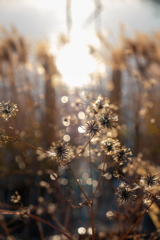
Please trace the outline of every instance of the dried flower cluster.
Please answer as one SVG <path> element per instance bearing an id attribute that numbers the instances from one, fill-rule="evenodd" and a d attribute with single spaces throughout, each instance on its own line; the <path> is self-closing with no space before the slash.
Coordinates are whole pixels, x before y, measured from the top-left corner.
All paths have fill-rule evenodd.
<path id="1" fill-rule="evenodd" d="M 85 113 L 85 104 L 79 99 L 74 106 L 78 111 L 78 108 L 83 109 L 81 121 L 79 125 L 84 131 L 82 132 L 87 139 L 88 140 L 81 145 L 77 146 L 75 155 L 72 147 L 62 139 L 57 142 L 53 142 L 49 151 L 45 151 L 40 148 L 37 148 L 29 144 L 25 144 L 37 149 L 37 153 L 41 155 L 37 159 L 42 160 L 48 156 L 52 159 L 56 159 L 60 167 L 68 164 L 69 167 L 82 193 L 86 199 L 83 203 L 79 203 L 78 207 L 71 205 L 74 208 L 79 208 L 85 206 L 83 205 L 94 207 L 90 205 L 93 201 L 100 183 L 101 177 L 105 177 L 108 182 L 114 176 L 118 182 L 120 178 L 124 178 L 127 183 L 121 181 L 116 191 L 113 185 L 112 188 L 114 188 L 118 204 L 121 205 L 128 203 L 133 205 L 136 197 L 134 193 L 137 189 L 142 191 L 144 193 L 142 202 L 148 205 L 151 204 L 154 199 L 158 199 L 156 189 L 159 185 L 159 179 L 157 174 L 153 173 L 144 174 L 137 172 L 139 171 L 137 162 L 141 162 L 138 159 L 135 165 L 133 163 L 133 159 L 130 158 L 132 154 L 131 150 L 121 145 L 120 141 L 113 134 L 114 130 L 118 132 L 116 128 L 118 124 L 118 116 L 114 113 L 111 110 L 108 99 L 99 96 L 96 101 L 90 104 Z M 90 161 L 90 172 L 92 177 L 92 162 L 94 167 L 102 173 L 98 181 L 90 178 L 88 173 L 85 181 L 88 185 L 92 185 L 92 194 L 91 200 L 82 189 L 83 182 L 76 178 L 76 175 L 71 167 L 71 162 L 75 160 L 77 157 L 81 157 Z M 16 115 L 17 105 L 9 101 L 6 103 L 0 103 L 0 115 L 4 120 L 8 120 L 11 117 Z M 15 138 L 6 136 L 3 135 L 4 131 L 0 129 L 0 145 L 7 142 L 8 140 L 15 141 Z M 136 183 L 131 182 L 122 174 L 128 173 L 128 176 L 132 176 L 133 168 L 139 177 Z M 16 203 L 20 203 L 21 197 L 16 190 L 16 192 L 11 198 L 11 202 Z M 49 171 L 50 179 L 56 181 L 58 177 L 56 173 L 52 171 Z M 40 185 L 49 189 L 51 193 L 52 190 L 47 182 L 42 181 Z M 67 185 L 68 179 L 58 179 L 63 185 Z M 114 215 L 110 210 L 106 216 L 113 219 Z M 64 118 L 64 122 L 71 123 L 70 117 Z M 116 169 L 111 172 L 108 171 L 109 168 L 116 166 Z M 39 198 L 39 202 L 43 202 L 45 198 Z M 108 159 L 113 162 L 108 166 Z M 43 209 L 39 209 L 39 213 L 43 212 Z M 120 168 L 123 173 L 118 173 Z M 63 126 L 67 127 L 68 123 Z M 101 160 L 104 156 L 103 162 Z M 97 163 L 100 159 L 101 162 Z"/>
<path id="2" fill-rule="evenodd" d="M 86 115 L 85 128 L 86 133 L 91 135 L 91 136 L 101 132 L 102 129 L 111 129 L 117 126 L 118 122 L 118 117 L 115 113 L 114 115 L 113 113 L 109 107 L 109 100 L 100 96 L 99 96 L 96 101 L 95 101 L 88 106 L 86 111 Z"/>

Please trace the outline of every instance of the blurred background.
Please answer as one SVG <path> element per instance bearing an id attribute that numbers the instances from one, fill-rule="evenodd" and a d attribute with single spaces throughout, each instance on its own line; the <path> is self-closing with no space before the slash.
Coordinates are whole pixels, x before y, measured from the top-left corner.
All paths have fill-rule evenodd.
<path id="1" fill-rule="evenodd" d="M 60 139 L 79 149 L 87 139 L 82 130 L 78 126 L 82 125 L 86 116 L 86 110 L 81 103 L 85 101 L 86 107 L 100 95 L 109 98 L 113 109 L 119 116 L 119 128 L 106 133 L 108 137 L 118 138 L 123 144 L 132 149 L 134 159 L 143 159 L 148 165 L 142 164 L 146 171 L 153 166 L 159 171 L 160 143 L 160 113 L 159 109 L 160 95 L 160 1 L 156 0 L 36 0 L 0 0 L 0 102 L 9 100 L 17 104 L 19 111 L 13 121 L 18 136 L 23 140 L 35 146 L 48 150 L 52 143 Z M 16 190 L 21 196 L 22 205 L 29 207 L 31 211 L 62 229 L 66 228 L 73 234 L 76 239 L 90 239 L 90 221 L 85 208 L 81 209 L 72 209 L 68 202 L 71 198 L 76 206 L 82 201 L 81 196 L 68 169 L 58 167 L 56 162 L 48 158 L 48 156 L 19 143 L 10 142 L 0 148 L 0 202 L 1 208 L 10 209 L 16 209 L 20 206 L 11 204 L 11 197 Z M 118 234 L 124 231 L 118 227 L 119 221 L 123 222 L 123 219 L 111 221 L 106 213 L 112 209 L 120 213 L 121 209 L 117 208 L 113 190 L 110 183 L 103 181 L 101 188 L 97 196 L 97 203 L 95 207 L 95 223 L 97 231 L 97 239 L 117 239 Z M 58 240 L 63 238 L 52 229 L 44 225 L 28 219 L 22 221 L 15 217 L 0 215 L 0 239 L 8 239 L 7 235 L 17 239 L 43 239 Z M 82 163 L 82 155 L 73 166 L 78 178 L 82 179 L 82 184 L 87 192 L 91 186 L 89 167 Z M 147 234 L 157 230 L 160 226 L 159 220 L 148 215 L 137 230 L 137 233 L 145 233 L 144 239 L 149 239 Z M 8 136 L 15 136 L 10 124 L 0 119 L 0 126 Z M 113 169 L 111 169 L 108 179 L 116 187 L 117 183 L 113 176 Z M 139 176 L 140 172 L 127 173 L 121 169 L 117 169 L 132 178 Z M 99 172 L 94 171 L 92 186 L 96 187 Z M 57 172 L 58 178 L 55 182 L 49 177 L 53 172 Z M 74 124 L 64 121 L 65 116 L 69 116 Z M 98 165 L 103 161 L 100 155 L 95 161 Z M 142 201 L 138 207 L 142 208 Z"/>

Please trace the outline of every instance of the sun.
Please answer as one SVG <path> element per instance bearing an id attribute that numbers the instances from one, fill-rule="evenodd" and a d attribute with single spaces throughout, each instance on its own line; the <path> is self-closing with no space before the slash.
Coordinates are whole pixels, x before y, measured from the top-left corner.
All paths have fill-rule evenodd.
<path id="1" fill-rule="evenodd" d="M 89 49 L 85 46 L 83 42 L 82 42 L 76 38 L 73 38 L 70 42 L 69 44 L 65 45 L 63 49 L 60 52 L 57 61 L 57 66 L 62 76 L 62 80 L 67 83 L 70 87 L 74 87 L 76 86 L 80 87 L 84 85 L 85 84 L 89 84 L 91 80 L 90 75 L 90 74 L 94 72 L 96 68 L 96 61 L 89 53 Z"/>
<path id="2" fill-rule="evenodd" d="M 70 35 L 70 42 L 67 44 L 57 53 L 57 50 L 55 46 L 55 35 L 50 34 L 51 38 L 50 39 L 51 53 L 56 52 L 56 62 L 58 69 L 62 76 L 62 80 L 66 83 L 71 87 L 75 86 L 80 87 L 91 82 L 91 74 L 95 71 L 96 67 L 96 60 L 90 55 L 89 50 L 86 43 L 92 45 L 93 42 L 97 41 L 95 35 L 88 29 L 84 29 L 83 25 L 86 20 L 90 14 L 94 11 L 94 5 L 93 1 L 89 0 L 82 1 L 80 0 L 72 0 L 71 8 L 72 22 L 72 27 Z M 46 11 L 50 10 L 55 11 L 56 16 L 62 24 L 65 30 L 66 24 L 65 10 L 66 8 L 66 0 L 28 0 L 28 3 L 35 7 L 40 11 Z"/>

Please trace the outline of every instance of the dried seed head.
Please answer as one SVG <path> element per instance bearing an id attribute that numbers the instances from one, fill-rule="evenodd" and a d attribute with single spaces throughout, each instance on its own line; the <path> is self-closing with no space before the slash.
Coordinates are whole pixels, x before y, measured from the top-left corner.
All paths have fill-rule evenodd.
<path id="1" fill-rule="evenodd" d="M 136 196 L 132 194 L 132 190 L 125 182 L 121 182 L 117 190 L 118 190 L 116 194 L 117 196 L 117 200 L 119 204 L 120 205 L 121 205 L 128 202 L 129 201 L 133 201 L 136 197 Z"/>
<path id="2" fill-rule="evenodd" d="M 93 135 L 97 134 L 100 130 L 98 122 L 95 120 L 90 120 L 92 121 L 87 121 L 86 124 L 85 129 L 87 134 Z"/>
<path id="3" fill-rule="evenodd" d="M 0 116 L 6 121 L 13 116 L 17 115 L 16 114 L 16 111 L 18 111 L 17 106 L 17 105 L 13 103 L 9 103 L 11 102 L 9 101 L 5 103 L 4 104 L 4 100 L 1 104 L 0 102 Z"/>
<path id="4" fill-rule="evenodd" d="M 129 158 L 130 160 L 129 156 L 133 155 L 132 154 L 131 150 L 124 147 L 125 146 L 121 146 L 119 147 L 115 150 L 115 151 L 112 156 L 115 161 L 120 165 L 123 165 L 125 161 L 126 162 Z"/>
<path id="5" fill-rule="evenodd" d="M 118 139 L 115 139 L 115 140 L 111 138 L 108 138 L 108 139 L 101 142 L 101 149 L 107 153 L 107 155 L 112 155 L 120 144 Z"/>
<path id="6" fill-rule="evenodd" d="M 50 147 L 51 150 L 49 151 L 49 155 L 51 158 L 55 158 L 59 161 L 57 162 L 67 163 L 69 160 L 69 156 L 71 153 L 69 147 L 67 143 L 62 141 L 58 141 L 57 143 L 52 143 L 53 146 Z"/>
<path id="7" fill-rule="evenodd" d="M 107 112 L 102 115 L 99 119 L 100 125 L 105 128 L 112 129 L 112 128 L 117 126 L 118 118 L 118 116 L 112 113 L 113 112 L 109 109 L 107 109 Z"/>
<path id="8" fill-rule="evenodd" d="M 153 188 L 158 184 L 159 180 L 158 176 L 156 174 L 148 173 L 146 177 L 142 177 L 140 181 L 140 185 L 143 187 L 148 188 Z"/>
<path id="9" fill-rule="evenodd" d="M 104 109 L 109 106 L 109 100 L 106 98 L 101 97 L 101 96 L 102 95 L 98 96 L 97 100 L 95 101 L 89 109 L 91 110 L 89 111 L 95 114 L 101 114 L 102 110 L 106 110 Z"/>

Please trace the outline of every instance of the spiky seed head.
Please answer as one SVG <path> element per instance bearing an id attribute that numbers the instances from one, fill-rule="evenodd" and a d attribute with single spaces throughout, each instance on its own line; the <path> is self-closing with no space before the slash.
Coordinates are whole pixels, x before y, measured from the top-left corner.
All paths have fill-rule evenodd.
<path id="1" fill-rule="evenodd" d="M 68 160 L 69 148 L 67 143 L 62 141 L 58 141 L 57 143 L 52 143 L 53 146 L 50 147 L 51 151 L 49 152 L 49 156 L 51 156 L 52 158 L 56 158 L 59 162 L 63 161 L 61 162 L 66 162 Z"/>
<path id="2" fill-rule="evenodd" d="M 121 182 L 118 188 L 116 193 L 117 197 L 117 202 L 118 200 L 119 205 L 121 205 L 130 201 L 131 201 L 135 200 L 136 196 L 137 195 L 133 195 L 133 191 L 132 190 L 125 182 Z"/>
<path id="3" fill-rule="evenodd" d="M 159 180 L 158 176 L 156 175 L 158 174 L 148 173 L 146 177 L 142 177 L 140 181 L 140 185 L 143 187 L 148 188 L 153 188 L 158 184 Z"/>
<path id="4" fill-rule="evenodd" d="M 94 119 L 95 120 L 87 121 L 86 124 L 85 129 L 87 134 L 94 135 L 96 135 L 100 130 L 98 122 Z"/>
<path id="5" fill-rule="evenodd" d="M 121 146 L 120 146 L 117 148 L 116 149 L 112 156 L 115 161 L 120 165 L 121 165 L 125 164 L 123 163 L 130 159 L 130 157 L 132 154 L 131 150 L 126 148 L 127 147 Z"/>
<path id="6" fill-rule="evenodd" d="M 115 139 L 109 138 L 101 142 L 101 149 L 107 153 L 107 155 L 112 155 L 115 151 L 116 149 L 119 145 L 120 144 L 118 139 Z"/>
<path id="7" fill-rule="evenodd" d="M 9 103 L 11 102 L 9 101 L 5 103 L 4 102 L 4 101 L 0 103 L 0 116 L 6 121 L 13 116 L 15 116 L 17 111 L 18 111 L 17 106 L 17 105 L 13 103 Z"/>
<path id="8" fill-rule="evenodd" d="M 106 110 L 108 111 L 104 113 L 99 119 L 100 125 L 104 128 L 112 129 L 112 128 L 117 126 L 118 122 L 118 116 L 112 113 L 113 112 L 109 109 Z"/>
<path id="9" fill-rule="evenodd" d="M 105 108 L 109 106 L 109 100 L 107 98 L 103 98 L 100 94 L 97 99 L 93 103 L 92 102 L 90 106 L 88 106 L 87 111 L 89 114 L 89 115 L 93 116 L 97 115 L 95 116 L 100 116 L 103 110 L 104 112 L 105 110 Z"/>

